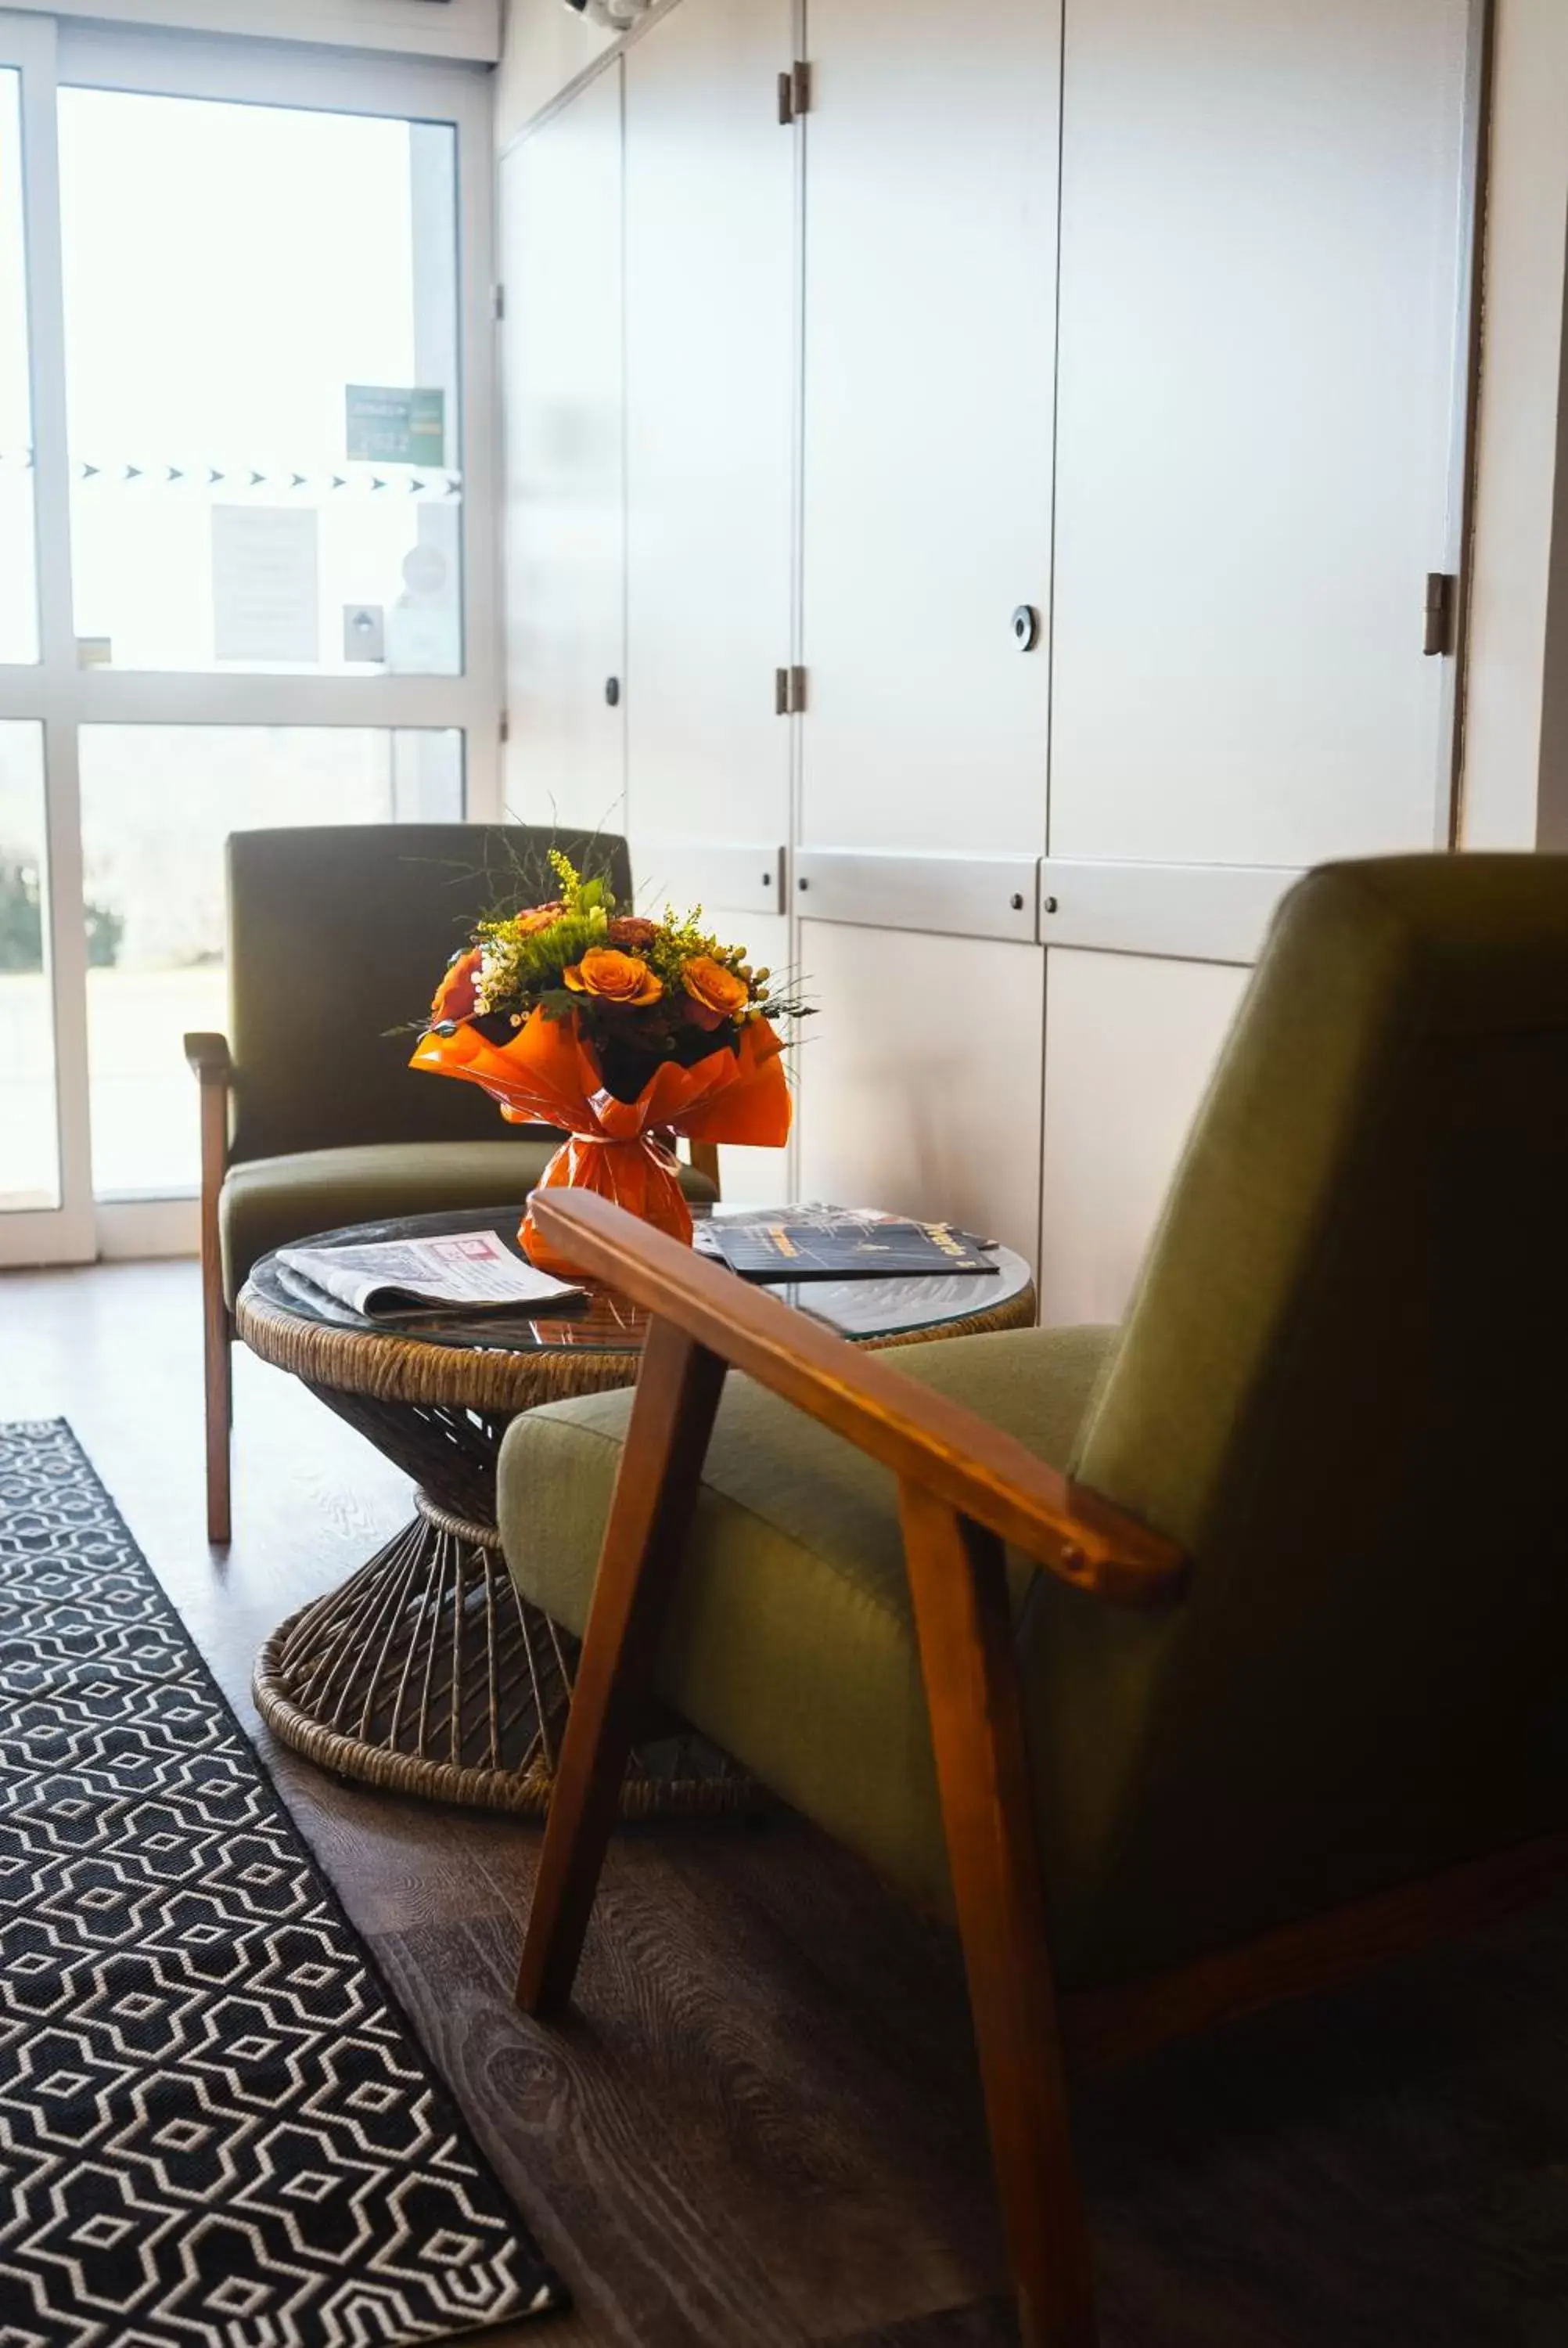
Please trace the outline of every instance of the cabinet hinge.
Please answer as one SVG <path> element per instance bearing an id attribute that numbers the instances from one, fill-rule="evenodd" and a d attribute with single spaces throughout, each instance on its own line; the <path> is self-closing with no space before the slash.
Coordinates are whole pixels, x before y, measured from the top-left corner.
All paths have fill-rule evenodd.
<path id="1" fill-rule="evenodd" d="M 1428 656 L 1450 654 L 1454 650 L 1458 596 L 1458 580 L 1454 574 L 1433 572 L 1427 574 L 1424 611 L 1423 653 Z"/>
<path id="2" fill-rule="evenodd" d="M 504 746 L 509 741 L 509 712 L 503 708 L 499 714 L 497 727 L 497 736 L 499 743 Z"/>
<path id="3" fill-rule="evenodd" d="M 797 60 L 787 72 L 781 72 L 778 77 L 778 118 L 781 126 L 788 126 L 809 111 L 811 107 L 811 67 L 808 62 Z"/>
<path id="4" fill-rule="evenodd" d="M 803 666 L 778 667 L 774 673 L 774 713 L 781 716 L 803 713 L 805 707 L 806 673 Z"/>
<path id="5" fill-rule="evenodd" d="M 493 316 L 497 323 L 503 321 L 506 314 L 506 291 L 504 283 L 498 283 L 493 286 L 492 293 Z"/>

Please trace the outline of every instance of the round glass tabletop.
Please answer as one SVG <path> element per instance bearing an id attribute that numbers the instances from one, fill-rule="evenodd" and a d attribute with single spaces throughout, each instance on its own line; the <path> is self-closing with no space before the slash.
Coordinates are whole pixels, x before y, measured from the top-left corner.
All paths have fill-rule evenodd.
<path id="1" fill-rule="evenodd" d="M 247 1284 L 263 1304 L 323 1327 L 368 1333 L 441 1348 L 528 1354 L 624 1353 L 640 1349 L 647 1319 L 642 1311 L 599 1282 L 585 1282 L 586 1297 L 539 1316 L 493 1311 L 469 1314 L 421 1312 L 403 1317 L 364 1317 L 326 1295 L 280 1262 L 275 1252 L 258 1261 Z M 770 1284 L 767 1291 L 845 1336 L 862 1342 L 910 1336 L 1018 1304 L 1031 1289 L 1028 1262 L 1009 1249 L 996 1248 L 994 1273 Z M 338 1229 L 293 1244 L 318 1246 L 357 1244 L 460 1231 L 492 1231 L 515 1252 L 521 1206 L 423 1215 Z M 754 1219 L 766 1210 L 720 1207 L 716 1215 Z M 711 1210 L 698 1208 L 699 1221 Z"/>

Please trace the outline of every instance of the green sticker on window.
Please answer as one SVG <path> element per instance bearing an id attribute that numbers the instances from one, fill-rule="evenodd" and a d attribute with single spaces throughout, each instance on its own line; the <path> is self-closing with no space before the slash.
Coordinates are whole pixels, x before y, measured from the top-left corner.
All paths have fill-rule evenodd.
<path id="1" fill-rule="evenodd" d="M 444 389 L 350 385 L 346 386 L 346 452 L 349 458 L 383 463 L 441 468 L 446 462 L 445 397 Z"/>

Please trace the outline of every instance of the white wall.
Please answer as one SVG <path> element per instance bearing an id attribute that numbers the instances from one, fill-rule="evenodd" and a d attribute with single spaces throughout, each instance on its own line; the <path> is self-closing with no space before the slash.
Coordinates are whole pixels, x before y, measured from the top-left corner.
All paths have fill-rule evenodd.
<path id="1" fill-rule="evenodd" d="M 1565 241 L 1568 237 L 1568 6 L 1563 0 L 1497 0 L 1490 189 L 1484 250 L 1484 321 L 1461 838 L 1471 848 L 1568 847 L 1568 468 L 1563 464 Z"/>
<path id="2" fill-rule="evenodd" d="M 496 86 L 496 134 L 498 146 L 504 148 L 534 116 L 615 43 L 616 35 L 590 24 L 559 0 L 499 0 L 504 13 L 503 36 Z"/>

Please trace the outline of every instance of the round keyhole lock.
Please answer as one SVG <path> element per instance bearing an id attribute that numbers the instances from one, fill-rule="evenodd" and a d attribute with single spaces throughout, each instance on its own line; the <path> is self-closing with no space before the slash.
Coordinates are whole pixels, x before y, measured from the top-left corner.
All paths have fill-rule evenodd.
<path id="1" fill-rule="evenodd" d="M 1010 624 L 1015 647 L 1022 653 L 1033 650 L 1039 641 L 1040 628 L 1040 615 L 1035 607 L 1030 604 L 1020 604 L 1012 613 Z"/>

